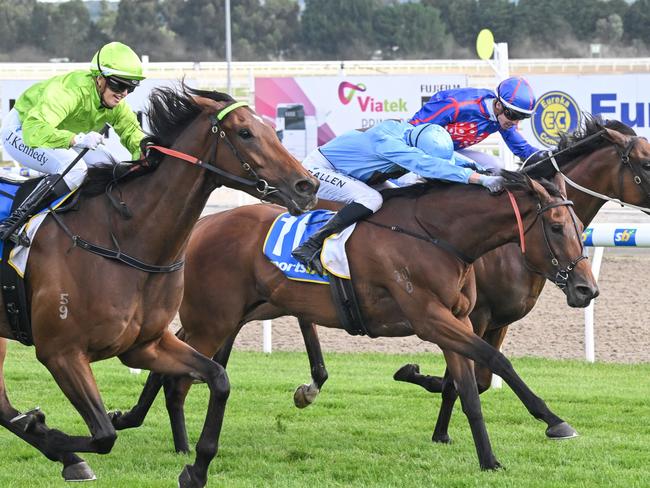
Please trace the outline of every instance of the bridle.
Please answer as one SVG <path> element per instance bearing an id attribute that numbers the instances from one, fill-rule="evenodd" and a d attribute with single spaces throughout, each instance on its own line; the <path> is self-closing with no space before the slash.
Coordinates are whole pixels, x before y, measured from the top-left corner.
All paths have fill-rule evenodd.
<path id="1" fill-rule="evenodd" d="M 542 276 L 551 281 L 562 290 L 566 288 L 570 274 L 575 268 L 579 262 L 587 258 L 584 254 L 584 248 L 577 223 L 577 218 L 573 210 L 573 202 L 566 199 L 543 206 L 541 202 L 537 202 L 537 208 L 534 220 L 528 227 L 524 229 L 523 222 L 515 197 L 509 190 L 506 190 L 510 199 L 515 215 L 519 232 L 520 247 L 524 258 L 524 263 L 527 269 L 532 272 Z M 580 245 L 581 251 L 579 256 L 569 262 L 567 266 L 561 268 L 557 255 L 554 251 L 549 239 L 543 215 L 546 211 L 559 206 L 566 206 L 571 216 L 576 236 Z M 525 234 L 534 226 L 538 219 L 541 221 L 543 235 L 550 259 L 551 263 L 556 270 L 555 276 L 536 269 L 530 265 L 526 253 Z"/>
<path id="2" fill-rule="evenodd" d="M 630 140 L 626 147 L 622 149 L 618 146 L 615 147 L 623 166 L 628 168 L 633 175 L 633 181 L 644 191 L 647 198 L 650 198 L 650 184 L 643 177 L 641 170 L 638 166 L 632 165 L 630 159 L 630 155 L 640 137 L 636 136 L 630 138 Z M 619 194 L 623 195 L 623 173 L 622 170 L 619 174 Z M 650 210 L 642 207 L 636 207 L 627 203 L 626 205 L 648 212 L 650 212 Z"/>
<path id="3" fill-rule="evenodd" d="M 248 106 L 248 103 L 242 101 L 234 103 L 225 107 L 215 115 L 210 116 L 211 126 L 211 132 L 218 135 L 214 147 L 212 162 L 205 162 L 198 158 L 176 150 L 157 145 L 149 145 L 146 147 L 147 151 L 152 149 L 172 157 L 180 159 L 214 173 L 226 179 L 248 187 L 254 187 L 259 194 L 259 199 L 264 200 L 274 193 L 280 193 L 284 195 L 289 202 L 293 199 L 281 189 L 270 185 L 265 179 L 261 178 L 253 168 L 250 163 L 244 160 L 240 153 L 230 140 L 221 124 L 226 116 L 238 108 Z M 250 175 L 251 179 L 245 178 L 231 173 L 217 167 L 214 163 L 217 159 L 217 153 L 220 140 L 223 140 L 239 162 L 244 171 Z"/>
<path id="4" fill-rule="evenodd" d="M 635 205 L 623 201 L 594 191 L 575 182 L 562 172 L 556 160 L 556 156 L 605 134 L 605 130 L 602 130 L 578 142 L 571 146 L 556 152 L 540 160 L 530 167 L 526 167 L 524 162 L 523 170 L 526 171 L 550 161 L 555 170 L 562 175 L 567 184 L 580 191 L 591 196 L 607 201 L 611 201 L 625 207 L 629 207 L 646 213 L 650 213 L 650 208 Z M 622 163 L 622 169 L 627 167 L 632 173 L 634 183 L 638 185 L 644 191 L 647 198 L 650 198 L 650 184 L 644 179 L 640 169 L 631 163 L 630 158 L 630 154 L 639 140 L 644 138 L 635 136 L 630 138 L 630 141 L 625 148 L 621 149 L 618 145 L 614 144 L 616 150 Z M 623 195 L 623 187 L 624 171 L 619 171 L 619 194 Z"/>

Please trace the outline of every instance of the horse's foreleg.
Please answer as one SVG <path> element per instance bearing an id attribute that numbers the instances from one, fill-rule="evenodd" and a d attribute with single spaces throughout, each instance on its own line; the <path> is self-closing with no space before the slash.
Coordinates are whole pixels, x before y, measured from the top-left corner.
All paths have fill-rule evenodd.
<path id="1" fill-rule="evenodd" d="M 115 411 L 109 413 L 112 423 L 116 430 L 121 430 L 131 428 L 135 428 L 141 426 L 149 411 L 163 384 L 163 376 L 157 373 L 150 372 L 137 402 L 131 409 L 125 412 Z"/>
<path id="2" fill-rule="evenodd" d="M 406 364 L 396 371 L 393 376 L 394 380 L 410 383 L 418 385 L 432 393 L 439 393 L 443 391 L 443 377 L 425 375 L 421 374 L 418 364 Z"/>
<path id="3" fill-rule="evenodd" d="M 484 365 L 492 371 L 502 377 L 519 398 L 532 416 L 545 422 L 548 427 L 546 431 L 547 436 L 555 439 L 575 437 L 577 434 L 575 430 L 550 410 L 542 399 L 536 396 L 517 374 L 509 360 L 502 353 L 491 346 L 466 327 L 458 325 L 462 323 L 452 315 L 450 311 L 430 304 L 429 309 L 432 315 L 437 314 L 441 319 L 434 328 L 426 327 L 416 331 L 419 337 L 437 343 L 442 349 L 455 352 Z"/>
<path id="4" fill-rule="evenodd" d="M 37 355 L 39 359 L 48 369 L 65 395 L 81 415 L 91 432 L 91 436 L 71 436 L 57 430 L 52 429 L 47 431 L 44 438 L 47 448 L 68 452 L 89 452 L 104 454 L 110 452 L 117 438 L 117 434 L 106 411 L 102 401 L 88 361 L 82 351 L 62 351 L 58 348 L 51 347 L 45 353 L 42 349 L 37 349 Z"/>
<path id="5" fill-rule="evenodd" d="M 461 401 L 462 407 L 470 426 L 481 469 L 497 469 L 501 467 L 492 450 L 482 413 L 480 402 L 473 369 L 473 363 L 463 356 L 447 351 L 443 351 L 446 360 L 449 373 L 453 378 Z M 448 390 L 455 394 L 455 388 L 448 388 Z"/>
<path id="6" fill-rule="evenodd" d="M 482 336 L 485 341 L 497 350 L 500 350 L 502 344 L 505 338 L 508 328 L 507 326 L 496 329 L 487 330 Z M 480 363 L 475 368 L 477 383 L 479 389 L 479 393 L 482 393 L 490 388 L 493 375 L 491 370 Z"/>
<path id="7" fill-rule="evenodd" d="M 167 330 L 158 342 L 131 350 L 119 358 L 130 367 L 145 368 L 166 375 L 186 375 L 192 378 L 206 382 L 210 391 L 210 396 L 206 418 L 196 449 L 196 457 L 194 465 L 186 465 L 179 478 L 179 486 L 186 487 L 205 486 L 207 479 L 207 472 L 209 464 L 218 451 L 218 442 L 227 400 L 230 392 L 230 386 L 224 367 L 199 353 Z"/>
<path id="8" fill-rule="evenodd" d="M 4 378 L 4 362 L 6 354 L 7 341 L 0 338 L 0 424 L 42 452 L 49 460 L 62 462 L 63 466 L 63 475 L 66 481 L 95 480 L 95 475 L 85 461 L 74 453 L 51 451 L 44 446 L 43 439 L 48 428 L 44 421 L 44 415 L 27 415 L 21 418 L 21 413 L 12 406 L 8 398 Z"/>
<path id="9" fill-rule="evenodd" d="M 448 370 L 446 370 L 442 383 L 442 400 L 438 416 L 432 437 L 432 442 L 450 443 L 450 438 L 448 434 L 448 429 L 455 402 L 458 395 L 452 378 Z"/>
<path id="10" fill-rule="evenodd" d="M 298 320 L 308 356 L 312 380 L 310 384 L 302 384 L 294 391 L 294 405 L 299 408 L 304 408 L 312 404 L 315 400 L 325 382 L 328 378 L 328 374 L 324 364 L 324 360 L 315 324 L 300 318 Z"/>

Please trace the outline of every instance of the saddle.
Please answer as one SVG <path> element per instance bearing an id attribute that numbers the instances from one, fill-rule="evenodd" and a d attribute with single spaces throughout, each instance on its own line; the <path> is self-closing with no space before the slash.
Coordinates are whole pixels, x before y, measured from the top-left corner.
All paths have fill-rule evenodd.
<path id="1" fill-rule="evenodd" d="M 14 338 L 25 345 L 33 345 L 30 310 L 30 305 L 27 295 L 23 276 L 10 262 L 11 252 L 17 246 L 10 240 L 0 242 L 0 247 L 2 258 L 0 265 L 0 283 L 7 317 Z M 22 182 L 11 179 L 0 177 L 0 220 L 5 218 L 27 198 L 44 177 L 39 177 L 26 180 Z M 63 212 L 73 207 L 76 203 L 75 199 L 64 207 L 57 208 L 57 212 Z"/>

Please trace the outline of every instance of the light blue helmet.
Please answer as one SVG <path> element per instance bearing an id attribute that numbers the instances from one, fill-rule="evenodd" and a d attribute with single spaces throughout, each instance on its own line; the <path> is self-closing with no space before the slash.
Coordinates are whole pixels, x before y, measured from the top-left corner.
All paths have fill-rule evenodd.
<path id="1" fill-rule="evenodd" d="M 419 125 L 413 128 L 407 136 L 407 143 L 411 146 L 419 148 L 424 152 L 432 156 L 448 160 L 453 163 L 454 157 L 454 146 L 450 134 L 442 127 L 438 125 L 429 123 Z"/>
<path id="2" fill-rule="evenodd" d="M 521 77 L 511 77 L 502 81 L 497 88 L 497 95 L 500 102 L 509 109 L 529 116 L 533 114 L 536 101 L 535 96 L 531 87 L 525 79 Z"/>

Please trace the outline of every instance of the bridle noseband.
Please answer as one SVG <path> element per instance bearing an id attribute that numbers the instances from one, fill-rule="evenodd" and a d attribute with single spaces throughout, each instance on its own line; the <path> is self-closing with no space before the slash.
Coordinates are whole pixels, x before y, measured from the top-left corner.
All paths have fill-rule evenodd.
<path id="1" fill-rule="evenodd" d="M 239 107 L 249 106 L 247 102 L 240 101 L 227 106 L 215 115 L 210 116 L 211 126 L 211 132 L 219 136 L 214 145 L 213 161 L 217 161 L 217 153 L 220 139 L 224 141 L 239 162 L 244 171 L 250 175 L 252 179 L 248 179 L 235 175 L 217 167 L 214 163 L 205 162 L 200 159 L 182 152 L 161 146 L 157 145 L 147 145 L 147 151 L 153 149 L 165 154 L 185 161 L 217 174 L 226 179 L 245 186 L 254 187 L 259 194 L 260 200 L 265 200 L 268 196 L 278 192 L 284 194 L 282 190 L 276 187 L 271 186 L 268 182 L 259 176 L 250 163 L 246 162 L 236 148 L 231 142 L 221 124 L 225 117 Z"/>
<path id="2" fill-rule="evenodd" d="M 510 191 L 507 191 L 515 214 L 519 231 L 519 235 L 521 251 L 524 256 L 524 263 L 527 269 L 532 272 L 542 276 L 551 281 L 562 290 L 566 288 L 570 274 L 575 268 L 579 262 L 587 258 L 584 254 L 584 248 L 577 223 L 577 218 L 573 210 L 573 202 L 570 200 L 564 200 L 552 203 L 544 206 L 538 201 L 535 219 L 525 230 L 523 226 L 523 221 L 514 196 Z M 566 206 L 571 216 L 578 241 L 581 247 L 581 252 L 579 256 L 572 260 L 564 268 L 560 268 L 560 264 L 556 254 L 553 250 L 547 232 L 543 215 L 547 211 L 558 206 Z M 532 267 L 528 261 L 526 253 L 525 235 L 535 224 L 541 216 L 541 224 L 545 242 L 552 264 L 556 269 L 555 277 L 550 275 Z"/>

